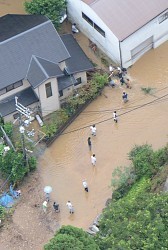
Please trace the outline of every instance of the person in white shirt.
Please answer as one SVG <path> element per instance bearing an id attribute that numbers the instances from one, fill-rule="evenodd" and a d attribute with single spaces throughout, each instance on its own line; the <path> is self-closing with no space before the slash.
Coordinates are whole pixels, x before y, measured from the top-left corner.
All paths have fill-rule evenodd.
<path id="1" fill-rule="evenodd" d="M 114 122 L 118 123 L 116 122 L 118 122 L 118 117 L 116 111 L 113 112 L 113 116 Z"/>
<path id="2" fill-rule="evenodd" d="M 74 209 L 72 204 L 69 200 L 66 204 L 67 208 L 68 207 L 70 214 L 73 214 L 74 213 Z"/>
<path id="3" fill-rule="evenodd" d="M 72 26 L 72 32 L 73 34 L 78 33 L 79 33 L 79 31 L 76 27 L 76 23 L 73 23 Z"/>
<path id="4" fill-rule="evenodd" d="M 94 153 L 91 157 L 91 162 L 94 167 L 96 164 L 96 158 Z"/>
<path id="5" fill-rule="evenodd" d="M 113 71 L 114 69 L 111 63 L 109 66 L 109 70 L 110 74 L 113 74 Z"/>
<path id="6" fill-rule="evenodd" d="M 88 189 L 88 185 L 86 181 L 87 180 L 83 180 L 83 186 L 85 191 L 88 192 L 89 190 Z"/>
<path id="7" fill-rule="evenodd" d="M 95 125 L 93 125 L 89 128 L 91 129 L 91 134 L 94 136 L 96 136 L 96 130 L 97 130 Z"/>
<path id="8" fill-rule="evenodd" d="M 43 205 L 43 210 L 45 214 L 47 210 L 47 201 L 44 201 L 42 207 Z"/>

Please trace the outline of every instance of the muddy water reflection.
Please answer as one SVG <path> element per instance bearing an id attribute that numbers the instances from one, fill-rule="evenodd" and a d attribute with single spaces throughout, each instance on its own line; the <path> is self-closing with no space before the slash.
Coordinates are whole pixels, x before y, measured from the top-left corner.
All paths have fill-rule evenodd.
<path id="1" fill-rule="evenodd" d="M 0 0 L 0 16 L 2 16 L 8 14 L 23 14 L 25 13 L 23 5 L 25 1 L 26 0 Z"/>
<path id="2" fill-rule="evenodd" d="M 110 183 L 112 171 L 115 167 L 128 164 L 127 154 L 134 144 L 151 143 L 155 149 L 167 144 L 167 124 L 168 120 L 167 115 L 168 109 L 167 100 L 157 102 L 121 116 L 118 124 L 114 124 L 112 119 L 103 123 L 97 124 L 97 136 L 92 139 L 93 147 L 92 152 L 96 154 L 97 160 L 97 164 L 94 169 L 90 163 L 90 152 L 87 145 L 87 138 L 90 134 L 89 128 L 84 129 L 63 135 L 49 147 L 41 158 L 39 162 L 41 169 L 41 174 L 44 184 L 53 186 L 52 199 L 60 202 L 61 212 L 60 224 L 70 224 L 81 227 L 87 228 L 91 222 L 101 211 L 104 206 L 105 202 L 111 195 Z M 121 103 L 122 88 L 113 89 L 108 87 L 104 90 L 104 94 L 95 100 L 76 120 L 65 132 L 69 132 L 75 129 L 111 118 L 113 113 L 109 110 L 117 109 L 120 114 L 123 113 L 131 107 L 143 104 L 163 95 L 168 92 L 168 88 L 162 89 L 167 86 L 168 78 L 167 66 L 168 50 L 168 42 L 156 50 L 148 53 L 133 66 L 129 71 L 132 80 L 133 88 L 127 91 L 129 95 L 130 100 L 128 104 Z M 70 216 L 65 205 L 68 200 L 72 202 L 75 208 L 75 214 Z M 144 94 L 141 90 L 141 86 L 155 88 L 153 92 L 154 96 Z M 89 194 L 84 193 L 82 183 L 82 179 L 87 179 L 89 186 Z"/>

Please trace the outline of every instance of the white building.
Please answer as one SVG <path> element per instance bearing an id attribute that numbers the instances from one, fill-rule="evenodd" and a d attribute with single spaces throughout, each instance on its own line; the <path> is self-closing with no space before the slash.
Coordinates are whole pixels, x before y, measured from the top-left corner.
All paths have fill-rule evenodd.
<path id="1" fill-rule="evenodd" d="M 114 61 L 124 67 L 129 67 L 145 53 L 152 48 L 156 48 L 163 43 L 168 40 L 168 0 L 68 0 L 68 14 L 71 21 L 76 23 L 78 28 L 106 54 Z"/>

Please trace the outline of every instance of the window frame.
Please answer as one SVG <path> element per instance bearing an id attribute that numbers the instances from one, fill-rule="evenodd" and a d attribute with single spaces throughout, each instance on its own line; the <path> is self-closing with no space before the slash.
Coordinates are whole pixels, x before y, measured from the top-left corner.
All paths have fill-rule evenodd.
<path id="1" fill-rule="evenodd" d="M 168 19 L 168 12 L 165 13 L 158 18 L 159 22 L 159 24 L 160 24 L 166 20 Z"/>
<path id="2" fill-rule="evenodd" d="M 52 96 L 53 96 L 52 89 L 51 82 L 45 84 L 46 98 L 48 98 Z M 48 93 L 48 91 L 49 91 L 49 92 Z"/>
<path id="3" fill-rule="evenodd" d="M 93 27 L 94 26 L 94 22 L 85 14 L 82 12 L 82 17 L 86 22 L 87 20 L 87 24 L 88 23 Z"/>
<path id="4" fill-rule="evenodd" d="M 105 31 L 103 31 L 95 22 L 94 24 L 94 29 L 100 33 L 104 38 L 105 36 Z"/>
<path id="5" fill-rule="evenodd" d="M 23 85 L 23 81 L 21 80 L 22 81 L 18 81 L 13 84 L 14 85 L 14 89 L 15 89 Z"/>
<path id="6" fill-rule="evenodd" d="M 63 95 L 63 90 L 59 90 L 59 97 L 62 97 Z"/>
<path id="7" fill-rule="evenodd" d="M 14 84 L 12 84 L 6 87 L 6 92 L 8 92 L 14 89 Z"/>
<path id="8" fill-rule="evenodd" d="M 79 77 L 75 80 L 78 82 L 73 85 L 76 86 L 82 83 L 82 79 L 83 78 Z"/>
<path id="9" fill-rule="evenodd" d="M 6 92 L 6 88 L 4 88 L 0 90 L 0 96 L 4 94 L 6 94 L 7 90 Z M 2 91 L 3 91 L 5 90 L 5 92 L 3 94 Z"/>

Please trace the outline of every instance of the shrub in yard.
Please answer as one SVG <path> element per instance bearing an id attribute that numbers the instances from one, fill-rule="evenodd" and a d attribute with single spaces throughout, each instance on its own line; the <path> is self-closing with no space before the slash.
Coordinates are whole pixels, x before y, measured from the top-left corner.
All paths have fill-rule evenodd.
<path id="1" fill-rule="evenodd" d="M 102 88 L 107 84 L 108 80 L 108 76 L 109 75 L 105 74 L 95 73 L 97 74 L 94 74 L 90 83 L 78 89 L 77 94 L 69 96 L 67 99 L 66 103 L 63 104 L 61 109 L 53 113 L 51 117 L 49 122 L 45 122 L 45 124 L 42 129 L 42 131 L 46 134 L 46 138 L 49 138 L 53 136 L 57 131 L 68 119 L 70 117 L 77 111 L 80 106 L 84 104 L 88 101 L 95 98 L 97 96 L 98 96 Z"/>
<path id="2" fill-rule="evenodd" d="M 32 171 L 36 169 L 37 165 L 37 159 L 35 157 L 31 157 L 28 159 L 29 169 L 31 171 Z"/>
<path id="3" fill-rule="evenodd" d="M 1 220 L 4 219 L 6 213 L 5 208 L 0 205 L 0 218 Z"/>
<path id="4" fill-rule="evenodd" d="M 1 125 L 10 139 L 12 136 L 13 128 L 13 124 L 10 122 L 6 122 L 8 123 L 0 124 L 0 127 Z M 0 130 L 0 137 L 3 137 L 3 133 L 1 129 Z"/>
<path id="5" fill-rule="evenodd" d="M 23 157 L 23 154 L 19 152 L 15 152 L 11 150 L 7 152 L 5 156 L 0 156 L 0 172 L 2 173 L 3 177 L 7 178 L 8 176 L 10 182 L 14 184 L 17 184 L 22 181 L 25 175 L 31 170 L 35 169 L 36 165 L 36 161 L 35 158 L 31 157 L 33 158 L 28 159 L 28 163 L 30 164 L 30 168 L 29 165 L 27 165 L 25 167 L 24 163 L 25 161 Z"/>

